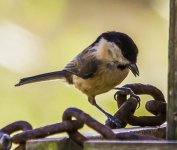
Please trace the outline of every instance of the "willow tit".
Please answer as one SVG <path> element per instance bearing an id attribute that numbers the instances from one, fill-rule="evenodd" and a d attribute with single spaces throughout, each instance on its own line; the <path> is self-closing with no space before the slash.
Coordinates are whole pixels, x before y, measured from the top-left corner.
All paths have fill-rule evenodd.
<path id="1" fill-rule="evenodd" d="M 122 82 L 127 76 L 130 70 L 135 76 L 139 75 L 138 68 L 136 64 L 138 52 L 138 49 L 133 40 L 127 35 L 123 33 L 119 32 L 111 31 L 113 32 L 107 32 L 103 33 L 89 46 L 80 53 L 72 60 L 65 66 L 63 70 L 56 71 L 28 77 L 21 79 L 19 83 L 14 86 L 18 86 L 30 83 L 43 81 L 48 80 L 60 79 L 62 78 L 66 80 L 70 84 L 72 84 L 78 89 L 88 96 L 88 100 L 91 104 L 95 106 L 101 111 L 112 121 L 118 126 L 120 125 L 119 120 L 115 118 L 105 111 L 97 104 L 95 100 L 95 96 L 109 91 L 114 88 Z"/>

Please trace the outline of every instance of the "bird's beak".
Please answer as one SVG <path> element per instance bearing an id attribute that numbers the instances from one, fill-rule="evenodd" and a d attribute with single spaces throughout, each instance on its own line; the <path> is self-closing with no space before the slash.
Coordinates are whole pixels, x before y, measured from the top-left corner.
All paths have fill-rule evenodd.
<path id="1" fill-rule="evenodd" d="M 136 64 L 131 64 L 128 66 L 131 71 L 134 75 L 135 77 L 138 76 L 139 76 L 139 72 L 138 68 Z"/>

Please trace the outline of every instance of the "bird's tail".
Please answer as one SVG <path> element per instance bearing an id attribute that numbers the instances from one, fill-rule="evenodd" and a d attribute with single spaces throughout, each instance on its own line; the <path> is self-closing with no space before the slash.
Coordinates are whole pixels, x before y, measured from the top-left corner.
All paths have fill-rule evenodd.
<path id="1" fill-rule="evenodd" d="M 19 83 L 14 86 L 20 86 L 26 84 L 37 82 L 49 80 L 59 79 L 64 78 L 68 81 L 69 75 L 68 77 L 68 72 L 67 72 L 63 70 L 59 71 L 58 71 L 46 73 L 33 76 L 20 79 Z"/>

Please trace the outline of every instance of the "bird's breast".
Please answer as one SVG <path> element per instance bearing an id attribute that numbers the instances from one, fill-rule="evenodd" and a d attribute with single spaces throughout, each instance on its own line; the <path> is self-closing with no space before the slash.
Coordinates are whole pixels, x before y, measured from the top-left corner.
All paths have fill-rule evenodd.
<path id="1" fill-rule="evenodd" d="M 77 88 L 87 95 L 90 96 L 94 96 L 98 95 L 102 93 L 104 93 L 112 89 L 116 86 L 120 84 L 126 77 L 128 74 L 129 70 L 130 69 L 126 68 L 123 70 L 117 69 L 117 67 L 113 65 L 109 64 L 105 64 L 101 66 L 100 66 L 98 70 L 97 71 L 94 76 L 88 79 L 83 79 L 75 75 L 73 75 L 73 83 L 75 86 Z"/>

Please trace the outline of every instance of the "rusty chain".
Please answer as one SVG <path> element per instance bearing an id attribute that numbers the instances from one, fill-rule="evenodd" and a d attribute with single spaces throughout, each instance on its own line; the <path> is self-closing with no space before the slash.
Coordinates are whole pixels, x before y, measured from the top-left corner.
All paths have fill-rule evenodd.
<path id="1" fill-rule="evenodd" d="M 57 133 L 66 132 L 68 133 L 70 138 L 77 143 L 82 146 L 84 142 L 89 139 L 80 133 L 79 133 L 78 129 L 82 128 L 84 124 L 85 124 L 96 131 L 101 134 L 104 139 L 125 140 L 163 140 L 156 137 L 148 136 L 132 133 L 119 133 L 115 134 L 112 129 L 116 128 L 114 124 L 112 124 L 108 119 L 105 126 L 81 110 L 76 108 L 69 108 L 64 111 L 63 116 L 63 122 L 53 124 L 33 129 L 31 125 L 25 121 L 17 121 L 2 128 L 0 134 L 0 149 L 8 150 L 11 146 L 11 142 L 18 144 L 19 146 L 16 147 L 15 150 L 25 150 L 25 145 L 27 140 L 34 139 L 43 138 Z M 143 94 L 147 94 L 152 96 L 154 100 L 148 101 L 145 108 L 155 116 L 142 116 L 138 117 L 133 115 L 137 107 L 138 103 L 137 99 L 133 97 L 127 98 L 127 95 L 121 94 L 115 94 L 115 98 L 117 102 L 118 107 L 118 111 L 113 115 L 116 117 L 122 122 L 122 127 L 124 127 L 128 124 L 139 126 L 155 126 L 160 125 L 165 122 L 166 118 L 166 105 L 164 97 L 161 91 L 155 87 L 151 85 L 137 84 L 128 84 L 122 87 L 130 88 L 134 93 L 138 95 Z M 15 134 L 14 133 L 18 131 L 23 131 Z M 75 120 L 72 119 L 75 118 Z"/>
<path id="2" fill-rule="evenodd" d="M 152 96 L 154 100 L 147 101 L 145 106 L 146 110 L 153 114 L 155 116 L 134 116 L 134 114 L 138 104 L 138 101 L 135 99 L 127 100 L 127 95 L 115 94 L 115 98 L 117 102 L 118 107 L 118 111 L 113 115 L 117 118 L 122 122 L 122 127 L 124 127 L 128 124 L 135 126 L 158 126 L 162 124 L 166 121 L 166 104 L 165 99 L 163 94 L 159 89 L 154 86 L 147 84 L 135 83 L 137 84 L 129 84 L 122 86 L 128 88 L 129 88 L 137 95 L 142 95 L 144 94 Z M 107 119 L 106 124 L 107 126 L 113 129 L 117 127 L 113 124 L 113 123 L 108 120 Z"/>
<path id="3" fill-rule="evenodd" d="M 102 135 L 104 139 L 116 140 L 162 140 L 162 139 L 150 136 L 146 136 L 133 133 L 119 133 L 115 134 L 110 128 L 102 124 L 96 120 L 91 117 L 91 116 L 76 108 L 69 108 L 64 112 L 63 116 L 63 120 L 69 120 L 71 121 L 73 116 L 74 117 L 82 121 L 88 126 L 96 131 Z M 83 143 L 89 139 L 83 135 L 76 130 L 74 131 L 67 131 L 67 132 L 72 140 L 79 144 L 79 145 L 83 146 Z"/>
<path id="4" fill-rule="evenodd" d="M 29 122 L 23 121 L 17 121 L 15 122 L 14 122 L 8 125 L 1 129 L 1 131 L 5 133 L 10 135 L 11 134 L 18 131 L 22 130 L 23 131 L 32 130 L 32 128 L 31 124 L 27 123 Z M 16 149 L 17 150 L 24 150 L 25 148 L 25 144 L 23 143 L 19 145 Z M 7 146 L 3 146 L 5 150 L 9 148 L 5 147 Z M 12 140 L 12 142 L 16 143 L 13 141 L 13 136 L 11 140 Z"/>
<path id="5" fill-rule="evenodd" d="M 42 127 L 34 129 L 32 129 L 32 127 L 28 122 L 24 121 L 18 121 L 11 124 L 1 129 L 2 132 L 6 133 L 11 134 L 14 132 L 16 132 L 22 130 L 23 132 L 13 135 L 11 139 L 13 143 L 20 144 L 15 150 L 24 150 L 25 148 L 25 143 L 27 140 L 41 138 L 58 133 L 75 130 L 80 128 L 83 127 L 83 123 L 79 121 L 75 120 L 71 120 L 73 121 L 63 121 L 63 122 L 50 125 L 49 125 Z"/>

